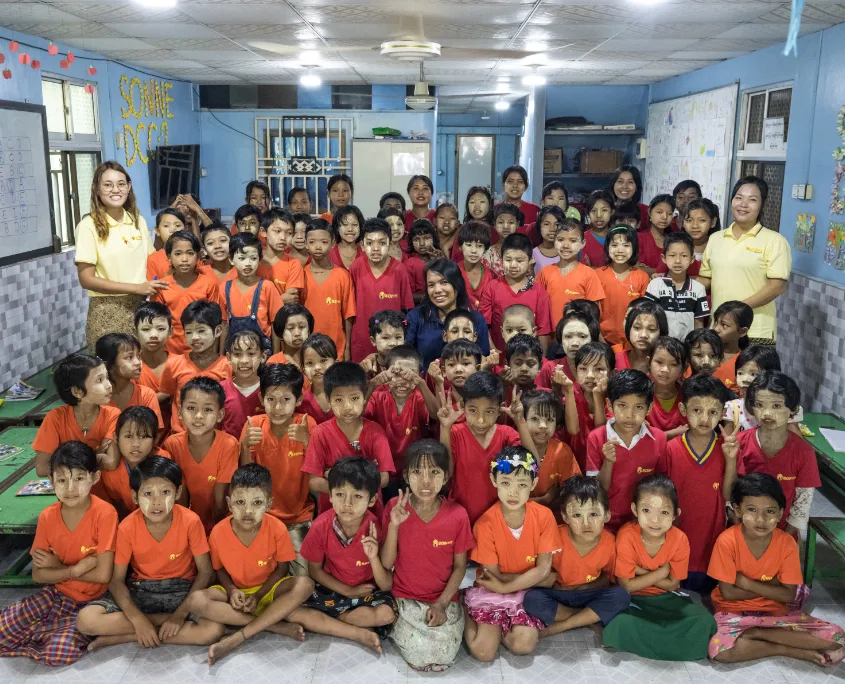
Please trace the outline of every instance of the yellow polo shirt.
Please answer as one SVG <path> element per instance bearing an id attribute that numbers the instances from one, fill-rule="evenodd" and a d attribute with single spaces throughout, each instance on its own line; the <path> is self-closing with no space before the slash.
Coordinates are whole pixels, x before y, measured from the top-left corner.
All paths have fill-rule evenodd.
<path id="1" fill-rule="evenodd" d="M 128 213 L 124 212 L 123 220 L 119 223 L 108 215 L 109 234 L 104 242 L 99 239 L 92 217 L 87 214 L 76 227 L 76 249 L 75 264 L 83 263 L 95 265 L 95 276 L 117 282 L 140 284 L 146 281 L 146 269 L 147 255 L 154 251 L 147 225 L 143 217 L 139 215 L 137 225 Z M 90 297 L 120 296 L 87 291 Z"/>
<path id="2" fill-rule="evenodd" d="M 743 301 L 763 288 L 769 279 L 788 280 L 792 258 L 789 243 L 783 236 L 758 224 L 738 239 L 733 236 L 733 223 L 727 229 L 712 235 L 709 239 L 703 255 L 700 276 L 712 279 L 711 286 L 712 308 L 714 312 L 723 302 L 735 300 Z M 776 307 L 774 301 L 754 310 L 754 321 L 747 335 L 752 338 L 776 339 Z"/>

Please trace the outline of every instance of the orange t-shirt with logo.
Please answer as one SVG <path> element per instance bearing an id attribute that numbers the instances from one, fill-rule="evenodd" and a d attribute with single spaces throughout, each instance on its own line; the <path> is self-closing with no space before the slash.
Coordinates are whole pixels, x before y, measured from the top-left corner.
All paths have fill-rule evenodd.
<path id="1" fill-rule="evenodd" d="M 258 534 L 249 546 L 245 546 L 237 536 L 232 528 L 232 515 L 215 525 L 209 537 L 212 564 L 215 570 L 225 569 L 230 576 L 235 586 L 240 589 L 259 587 L 270 577 L 279 563 L 287 563 L 295 560 L 296 556 L 287 528 L 279 519 L 271 515 L 264 515 Z"/>
<path id="2" fill-rule="evenodd" d="M 181 322 L 181 316 L 187 306 L 194 301 L 205 300 L 216 303 L 220 306 L 223 320 L 227 319 L 225 302 L 220 294 L 219 282 L 214 278 L 204 274 L 198 274 L 197 278 L 185 289 L 176 283 L 173 275 L 166 276 L 160 280 L 169 284 L 169 289 L 158 289 L 149 300 L 165 304 L 172 314 L 172 332 L 165 345 L 166 350 L 173 354 L 182 354 L 191 350 L 185 341 L 184 329 Z"/>
<path id="3" fill-rule="evenodd" d="M 581 474 L 581 470 L 570 447 L 566 444 L 552 437 L 549 442 L 538 472 L 538 482 L 532 494 L 533 497 L 540 497 L 547 493 L 552 486 L 560 486 L 565 480 L 574 475 Z"/>
<path id="4" fill-rule="evenodd" d="M 118 529 L 115 565 L 130 565 L 132 579 L 151 580 L 176 579 L 195 579 L 197 572 L 194 557 L 209 553 L 209 549 L 202 523 L 196 513 L 178 504 L 173 506 L 171 526 L 160 543 L 150 534 L 142 511 L 137 509 L 121 522 Z"/>
<path id="5" fill-rule="evenodd" d="M 221 382 L 232 377 L 231 365 L 225 356 L 220 356 L 210 365 L 204 369 L 200 369 L 190 358 L 190 353 L 178 355 L 174 354 L 169 357 L 161 376 L 160 383 L 160 391 L 171 396 L 172 409 L 171 414 L 171 429 L 175 432 L 183 432 L 185 428 L 179 415 L 181 404 L 181 389 L 190 380 L 201 375 Z"/>
<path id="6" fill-rule="evenodd" d="M 344 326 L 346 320 L 356 315 L 355 295 L 351 277 L 347 270 L 337 267 L 333 268 L 327 279 L 321 284 L 317 284 L 311 272 L 311 266 L 305 267 L 305 296 L 301 299 L 314 318 L 314 329 L 311 333 L 324 333 L 334 341 L 339 355 L 342 357 L 346 344 L 346 336 Z"/>
<path id="7" fill-rule="evenodd" d="M 256 321 L 265 336 L 272 339 L 272 325 L 278 311 L 284 305 L 278 291 L 269 280 L 265 280 L 260 294 L 258 310 L 256 314 Z M 230 293 L 231 313 L 232 317 L 246 317 L 252 314 L 251 307 L 255 289 L 258 285 L 257 283 L 244 292 L 240 290 L 237 279 L 230 285 Z M 225 304 L 226 296 L 225 289 L 228 283 L 224 281 L 219 284 L 220 294 Z"/>
<path id="8" fill-rule="evenodd" d="M 638 566 L 650 572 L 658 569 L 666 563 L 670 563 L 670 577 L 674 580 L 683 580 L 687 578 L 690 553 L 688 539 L 682 531 L 673 526 L 666 532 L 664 544 L 653 558 L 648 554 L 642 541 L 640 525 L 634 520 L 622 526 L 616 536 L 616 552 L 615 577 L 625 579 L 633 579 L 636 575 L 636 567 Z M 667 593 L 664 589 L 651 585 L 640 591 L 635 592 L 631 595 L 653 596 Z"/>
<path id="9" fill-rule="evenodd" d="M 314 501 L 309 492 L 309 474 L 301 472 L 305 454 L 305 444 L 290 439 L 286 433 L 280 440 L 273 433 L 269 417 L 265 414 L 250 418 L 252 426 L 262 428 L 262 442 L 250 448 L 251 462 L 266 466 L 272 475 L 272 506 L 268 512 L 287 525 L 291 525 L 313 519 Z M 316 423 L 313 418 L 304 414 L 295 413 L 291 420 L 292 424 L 307 423 L 309 435 L 313 433 Z M 249 426 L 245 424 L 240 438 L 243 440 Z"/>
<path id="10" fill-rule="evenodd" d="M 286 254 L 271 265 L 264 261 L 260 263 L 256 274 L 261 278 L 268 280 L 274 284 L 279 294 L 284 294 L 287 289 L 297 289 L 302 290 L 305 286 L 305 280 L 303 268 L 299 261 Z"/>
<path id="11" fill-rule="evenodd" d="M 552 264 L 541 269 L 536 279 L 545 289 L 550 299 L 553 329 L 563 316 L 564 305 L 575 299 L 586 299 L 597 302 L 604 300 L 606 295 L 598 277 L 593 269 L 583 264 L 578 263 L 575 268 L 565 276 L 561 276 L 558 264 Z"/>
<path id="12" fill-rule="evenodd" d="M 146 279 L 151 280 L 162 279 L 170 274 L 171 266 L 164 249 L 162 248 L 147 256 Z"/>
<path id="13" fill-rule="evenodd" d="M 580 555 L 569 535 L 568 526 L 562 524 L 558 529 L 562 547 L 562 552 L 553 556 L 553 567 L 558 576 L 558 583 L 565 588 L 589 583 L 596 580 L 603 574 L 613 581 L 616 558 L 615 537 L 607 530 L 603 528 L 597 546 L 584 556 Z"/>
<path id="14" fill-rule="evenodd" d="M 157 391 L 143 384 L 139 382 L 133 382 L 133 393 L 127 405 L 127 408 L 133 406 L 141 406 L 149 408 L 155 413 L 158 421 L 158 427 L 160 430 L 164 428 L 164 424 L 157 395 Z M 119 408 L 113 399 L 108 405 L 117 408 Z"/>
<path id="15" fill-rule="evenodd" d="M 114 435 L 117 420 L 120 414 L 120 410 L 111 406 L 101 406 L 95 422 L 87 432 L 83 432 L 75 417 L 73 406 L 58 406 L 47 413 L 32 443 L 33 450 L 52 454 L 60 444 L 69 441 L 81 441 L 95 450 L 100 446 L 104 439 L 111 439 Z"/>
<path id="16" fill-rule="evenodd" d="M 736 362 L 739 354 L 735 354 L 731 359 L 724 362 L 719 366 L 713 374 L 713 376 L 723 382 L 726 387 L 734 391 L 737 385 L 736 378 Z"/>
<path id="17" fill-rule="evenodd" d="M 743 536 L 741 524 L 736 524 L 723 532 L 717 539 L 712 552 L 707 574 L 717 581 L 735 584 L 739 572 L 754 581 L 768 582 L 776 578 L 781 583 L 787 585 L 800 585 L 803 581 L 797 543 L 789 534 L 779 529 L 774 529 L 769 546 L 759 559 L 752 554 Z M 737 613 L 752 611 L 776 614 L 784 614 L 788 612 L 787 606 L 780 602 L 763 597 L 732 601 L 724 599 L 718 585 L 711 593 L 715 611 Z"/>
<path id="18" fill-rule="evenodd" d="M 125 516 L 138 508 L 132 498 L 132 492 L 129 482 L 130 467 L 122 457 L 118 467 L 113 471 L 102 470 L 100 482 L 110 503 L 118 510 L 118 516 Z M 150 454 L 170 458 L 170 454 L 159 448 L 154 448 Z"/>
<path id="19" fill-rule="evenodd" d="M 114 507 L 96 496 L 91 495 L 89 506 L 82 518 L 72 531 L 68 529 L 62 517 L 61 508 L 63 504 L 57 502 L 47 507 L 40 513 L 31 552 L 37 550 L 49 551 L 55 554 L 63 565 L 70 566 L 77 564 L 85 557 L 115 551 L 115 547 L 118 527 L 117 514 Z M 109 584 L 100 584 L 69 578 L 54 585 L 58 591 L 74 601 L 87 602 L 100 597 L 106 592 Z"/>
<path id="20" fill-rule="evenodd" d="M 623 344 L 626 340 L 624 332 L 625 315 L 630 302 L 637 298 L 644 297 L 650 281 L 648 274 L 638 268 L 632 268 L 625 279 L 619 280 L 610 266 L 604 266 L 594 271 L 600 282 L 605 295 L 601 308 L 600 328 L 605 341 L 610 345 Z"/>
<path id="21" fill-rule="evenodd" d="M 550 509 L 531 501 L 527 502 L 524 522 L 519 539 L 516 539 L 504 519 L 500 503 L 498 501 L 478 519 L 473 527 L 473 533 L 478 545 L 471 552 L 471 558 L 481 565 L 498 566 L 499 571 L 505 573 L 522 574 L 536 566 L 537 558 L 541 554 L 558 552 L 562 547 L 554 517 Z M 478 574 L 483 570 L 479 566 Z"/>

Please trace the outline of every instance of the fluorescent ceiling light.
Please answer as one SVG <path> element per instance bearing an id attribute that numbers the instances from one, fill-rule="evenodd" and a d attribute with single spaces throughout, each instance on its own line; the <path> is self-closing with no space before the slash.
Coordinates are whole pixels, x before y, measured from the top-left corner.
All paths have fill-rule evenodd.
<path id="1" fill-rule="evenodd" d="M 300 84 L 307 88 L 315 88 L 320 86 L 322 82 L 321 78 L 317 74 L 311 73 L 305 73 L 300 78 Z"/>
<path id="2" fill-rule="evenodd" d="M 522 84 L 528 86 L 542 86 L 546 84 L 546 78 L 535 71 L 534 71 L 524 76 L 522 80 Z"/>
<path id="3" fill-rule="evenodd" d="M 509 109 L 510 103 L 505 100 L 500 100 L 495 103 L 495 109 L 498 111 L 504 111 L 508 109 Z"/>
<path id="4" fill-rule="evenodd" d="M 511 76 L 503 75 L 498 77 L 498 82 L 508 82 L 511 80 Z"/>
<path id="5" fill-rule="evenodd" d="M 299 54 L 299 64 L 307 66 L 316 66 L 320 64 L 320 53 L 312 50 L 313 51 L 305 51 Z"/>

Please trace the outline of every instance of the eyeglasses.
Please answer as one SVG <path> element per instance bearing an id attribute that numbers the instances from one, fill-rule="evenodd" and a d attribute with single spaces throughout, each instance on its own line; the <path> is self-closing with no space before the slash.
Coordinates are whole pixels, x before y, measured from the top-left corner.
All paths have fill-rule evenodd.
<path id="1" fill-rule="evenodd" d="M 108 181 L 101 184 L 101 188 L 107 191 L 111 191 L 115 189 L 115 188 L 121 192 L 127 191 L 131 184 L 124 181 L 119 182 L 115 184 L 109 181 Z"/>

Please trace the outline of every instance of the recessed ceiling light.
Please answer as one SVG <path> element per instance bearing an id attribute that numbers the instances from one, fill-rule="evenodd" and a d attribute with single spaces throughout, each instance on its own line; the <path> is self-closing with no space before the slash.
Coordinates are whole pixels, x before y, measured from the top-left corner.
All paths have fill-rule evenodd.
<path id="1" fill-rule="evenodd" d="M 522 80 L 522 84 L 528 86 L 532 86 L 537 87 L 542 86 L 546 84 L 546 78 L 537 72 L 533 70 L 532 72 L 524 76 Z"/>
<path id="2" fill-rule="evenodd" d="M 316 51 L 305 51 L 299 54 L 299 63 L 303 65 L 310 66 L 316 66 L 320 64 L 320 53 Z"/>
<path id="3" fill-rule="evenodd" d="M 310 88 L 314 88 L 318 87 L 322 84 L 322 80 L 317 74 L 309 72 L 310 73 L 303 74 L 300 78 L 300 83 L 303 87 Z"/>
<path id="4" fill-rule="evenodd" d="M 498 82 L 508 82 L 511 80 L 511 76 L 503 75 L 498 77 Z"/>
<path id="5" fill-rule="evenodd" d="M 156 8 L 166 8 L 175 7 L 177 3 L 177 0 L 134 0 L 139 4 L 147 7 Z"/>
<path id="6" fill-rule="evenodd" d="M 504 111 L 509 109 L 510 103 L 505 100 L 500 100 L 495 103 L 495 109 L 498 111 Z"/>

